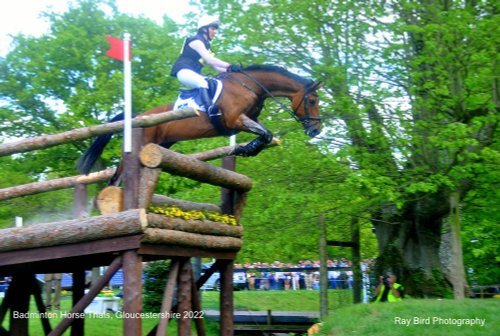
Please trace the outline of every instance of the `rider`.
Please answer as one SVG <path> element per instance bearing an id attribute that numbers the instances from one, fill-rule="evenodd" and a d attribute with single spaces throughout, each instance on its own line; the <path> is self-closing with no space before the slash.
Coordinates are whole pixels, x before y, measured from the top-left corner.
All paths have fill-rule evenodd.
<path id="1" fill-rule="evenodd" d="M 204 105 L 208 114 L 210 114 L 213 107 L 213 103 L 208 92 L 208 83 L 205 77 L 200 73 L 204 63 L 209 65 L 221 73 L 230 71 L 234 72 L 241 71 L 241 67 L 236 65 L 232 65 L 215 57 L 213 53 L 210 49 L 210 43 L 213 39 L 220 25 L 218 18 L 214 16 L 203 16 L 198 23 L 198 30 L 196 35 L 185 40 L 184 44 L 179 57 L 174 64 L 171 73 L 174 76 L 183 84 L 193 88 L 198 88 L 200 92 L 203 105 Z"/>

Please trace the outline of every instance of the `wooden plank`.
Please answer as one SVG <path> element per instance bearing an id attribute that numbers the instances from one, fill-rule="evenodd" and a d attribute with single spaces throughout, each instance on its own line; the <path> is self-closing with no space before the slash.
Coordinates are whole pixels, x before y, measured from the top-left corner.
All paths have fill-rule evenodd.
<path id="1" fill-rule="evenodd" d="M 139 248 L 142 235 L 128 236 L 64 245 L 36 248 L 24 250 L 4 252 L 0 253 L 0 274 L 4 274 L 4 270 L 7 266 L 18 265 L 23 265 L 23 267 L 28 267 L 26 264 L 40 262 L 48 262 L 53 260 L 57 260 L 70 258 L 83 259 L 85 258 L 96 259 L 92 256 L 104 253 L 110 253 L 135 248 Z M 64 261 L 57 261 L 62 264 L 50 268 L 51 273 L 61 273 L 67 265 L 64 265 Z M 97 259 L 88 263 L 96 266 L 103 266 L 103 262 Z M 75 267 L 80 267 L 74 261 L 70 262 Z"/>
<path id="2" fill-rule="evenodd" d="M 272 324 L 274 325 L 234 325 L 234 332 L 255 332 L 262 333 L 266 332 L 270 333 L 274 332 L 275 333 L 304 333 L 309 329 L 310 325 L 278 325 Z"/>

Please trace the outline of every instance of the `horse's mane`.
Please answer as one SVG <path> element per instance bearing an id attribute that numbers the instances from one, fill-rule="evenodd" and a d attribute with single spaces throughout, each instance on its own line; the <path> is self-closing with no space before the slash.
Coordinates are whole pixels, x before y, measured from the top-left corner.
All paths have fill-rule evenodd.
<path id="1" fill-rule="evenodd" d="M 282 67 L 273 65 L 271 65 L 253 64 L 243 69 L 245 71 L 255 71 L 272 72 L 276 72 L 281 74 L 287 77 L 295 80 L 299 82 L 305 86 L 307 86 L 313 83 L 313 80 L 304 78 L 298 75 L 292 73 Z"/>

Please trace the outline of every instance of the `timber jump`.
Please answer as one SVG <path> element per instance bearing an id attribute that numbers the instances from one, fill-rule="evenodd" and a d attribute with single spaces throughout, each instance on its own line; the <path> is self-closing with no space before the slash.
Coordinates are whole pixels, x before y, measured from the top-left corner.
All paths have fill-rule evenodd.
<path id="1" fill-rule="evenodd" d="M 165 335 L 168 319 L 175 312 L 188 317 L 177 319 L 179 335 L 190 335 L 193 321 L 198 335 L 205 335 L 203 320 L 198 318 L 189 319 L 189 312 L 201 311 L 198 290 L 214 272 L 221 271 L 220 322 L 220 335 L 233 335 L 233 261 L 242 245 L 243 228 L 217 222 L 203 223 L 150 213 L 145 210 L 151 205 L 175 205 L 184 210 L 210 210 L 232 215 L 238 220 L 242 213 L 247 192 L 252 188 L 252 182 L 248 177 L 234 172 L 234 157 L 228 157 L 236 147 L 229 146 L 190 155 L 180 154 L 153 144 L 134 143 L 133 151 L 125 156 L 124 188 L 112 187 L 105 188 L 97 198 L 102 215 L 89 217 L 86 212 L 87 184 L 108 180 L 116 170 L 110 169 L 95 173 L 0 189 L 0 201 L 65 188 L 74 188 L 73 219 L 18 228 L 0 229 L 0 276 L 11 276 L 12 281 L 0 307 L 0 335 L 29 336 L 28 319 L 14 318 L 14 312 L 21 314 L 28 313 L 31 295 L 33 295 L 45 335 L 62 335 L 69 327 L 73 336 L 84 336 L 84 320 L 81 316 L 86 308 L 120 268 L 124 272 L 123 321 L 123 335 L 137 336 L 143 335 L 141 318 L 133 318 L 142 314 L 142 262 L 165 259 L 172 260 L 160 314 L 165 317 L 146 335 Z M 69 315 L 53 328 L 44 315 L 45 311 L 40 288 L 34 276 L 40 273 L 73 273 L 72 307 Z M 162 171 L 222 187 L 221 205 L 183 201 L 154 193 L 160 175 Z M 36 150 L 104 134 L 116 133 L 122 129 L 121 122 L 79 129 L 0 145 L 0 156 Z M 196 116 L 195 110 L 187 109 L 133 119 L 133 132 L 140 133 L 143 128 L 169 121 Z M 196 282 L 190 262 L 190 257 L 209 257 L 218 260 Z M 85 292 L 85 270 L 106 265 L 107 271 Z M 222 168 L 203 162 L 224 157 Z M 6 318 L 10 318 L 8 331 L 2 324 Z M 177 295 L 177 305 L 173 305 L 175 295 Z"/>

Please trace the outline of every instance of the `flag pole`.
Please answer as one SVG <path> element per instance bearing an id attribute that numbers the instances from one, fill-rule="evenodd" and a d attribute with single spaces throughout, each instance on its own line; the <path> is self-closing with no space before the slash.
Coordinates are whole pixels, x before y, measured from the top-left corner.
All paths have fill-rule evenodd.
<path id="1" fill-rule="evenodd" d="M 131 41 L 129 33 L 125 32 L 124 35 L 123 51 L 124 61 L 124 119 L 124 152 L 127 153 L 131 152 L 132 144 L 132 138 L 131 133 L 132 125 L 132 113 L 131 74 L 131 67 L 130 46 Z"/>

